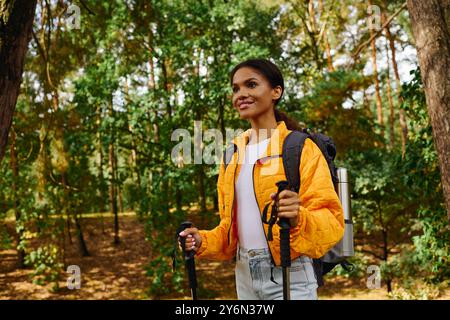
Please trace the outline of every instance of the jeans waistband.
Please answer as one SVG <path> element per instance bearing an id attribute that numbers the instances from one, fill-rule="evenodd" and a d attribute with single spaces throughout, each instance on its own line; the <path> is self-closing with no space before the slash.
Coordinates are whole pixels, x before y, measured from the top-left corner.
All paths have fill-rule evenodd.
<path id="1" fill-rule="evenodd" d="M 238 246 L 237 249 L 237 259 L 257 259 L 270 257 L 270 251 L 268 248 L 254 249 L 248 249 Z M 311 258 L 307 256 L 299 256 L 296 260 L 297 260 L 302 263 L 312 263 L 312 258 Z"/>
<path id="2" fill-rule="evenodd" d="M 254 249 L 248 249 L 238 246 L 238 259 L 245 258 L 245 259 L 260 258 L 269 256 L 270 258 L 270 252 L 268 248 Z"/>

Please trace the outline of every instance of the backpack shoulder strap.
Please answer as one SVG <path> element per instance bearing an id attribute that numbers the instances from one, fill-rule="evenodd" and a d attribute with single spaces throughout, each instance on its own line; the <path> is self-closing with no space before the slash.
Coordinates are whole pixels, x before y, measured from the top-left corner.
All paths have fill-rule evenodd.
<path id="1" fill-rule="evenodd" d="M 334 162 L 336 155 L 336 147 L 334 142 L 331 137 L 320 133 L 315 133 L 310 135 L 311 140 L 318 146 L 327 162 L 333 182 L 336 186 L 339 180 L 337 176 L 337 171 Z"/>
<path id="2" fill-rule="evenodd" d="M 289 184 L 294 190 L 296 192 L 298 192 L 300 187 L 300 177 L 299 168 L 302 150 L 304 145 L 305 140 L 311 136 L 307 133 L 298 131 L 292 131 L 286 138 L 283 144 L 282 154 L 282 158 L 286 177 Z"/>
<path id="3" fill-rule="evenodd" d="M 226 172 L 226 169 L 228 165 L 231 161 L 232 157 L 237 150 L 237 145 L 233 143 L 229 145 L 224 152 L 223 156 L 224 164 L 224 169 Z"/>

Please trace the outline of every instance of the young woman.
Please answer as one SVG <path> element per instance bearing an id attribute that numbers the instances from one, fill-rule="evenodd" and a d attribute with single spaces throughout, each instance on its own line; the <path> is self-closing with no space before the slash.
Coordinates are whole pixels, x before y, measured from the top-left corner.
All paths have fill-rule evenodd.
<path id="1" fill-rule="evenodd" d="M 249 121 L 251 127 L 232 141 L 237 147 L 226 169 L 222 160 L 218 181 L 218 194 L 221 223 L 212 230 L 199 230 L 194 227 L 183 230 L 180 235 L 186 238 L 186 251 L 194 250 L 198 258 L 222 260 L 231 259 L 236 255 L 236 265 L 235 274 L 238 299 L 260 299 L 267 300 L 283 298 L 282 271 L 280 265 L 280 247 L 279 228 L 276 223 L 272 228 L 273 241 L 267 241 L 268 225 L 262 223 L 261 216 L 265 205 L 274 202 L 277 189 L 276 183 L 281 180 L 286 180 L 281 155 L 284 140 L 291 130 L 298 129 L 297 124 L 275 108 L 284 92 L 284 81 L 280 70 L 272 62 L 262 59 L 250 59 L 239 64 L 231 71 L 232 102 L 240 117 Z M 313 271 L 312 258 L 319 258 L 342 238 L 344 230 L 344 223 L 342 209 L 337 195 L 334 189 L 327 163 L 320 149 L 308 138 L 305 142 L 300 163 L 301 186 L 298 194 L 292 191 L 284 190 L 278 196 L 278 218 L 289 218 L 291 227 L 290 232 L 291 259 L 290 278 L 290 299 L 317 299 L 317 282 Z"/>

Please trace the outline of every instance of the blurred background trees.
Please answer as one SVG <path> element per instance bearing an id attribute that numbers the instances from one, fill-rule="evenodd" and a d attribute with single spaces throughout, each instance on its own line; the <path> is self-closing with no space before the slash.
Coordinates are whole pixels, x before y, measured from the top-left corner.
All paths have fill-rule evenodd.
<path id="1" fill-rule="evenodd" d="M 338 149 L 338 164 L 350 168 L 357 255 L 354 260 L 364 276 L 366 264 L 381 265 L 384 287 L 390 292 L 398 288 L 413 288 L 416 277 L 435 284 L 448 281 L 449 234 L 437 153 L 435 149 L 408 11 L 403 1 L 337 1 L 329 0 L 252 1 L 192 0 L 156 1 L 140 0 L 100 2 L 87 0 L 78 3 L 81 15 L 79 29 L 67 25 L 69 3 L 61 0 L 39 0 L 37 5 L 31 39 L 25 61 L 23 79 L 4 159 L 0 164 L 0 246 L 17 249 L 19 267 L 32 266 L 37 282 L 57 282 L 66 265 L 67 247 L 77 245 L 80 257 L 91 254 L 83 232 L 83 219 L 90 215 L 99 217 L 98 232 L 105 233 L 104 215 L 113 217 L 112 243 L 117 247 L 121 241 L 120 219 L 124 212 L 133 212 L 144 226 L 151 245 L 150 263 L 147 267 L 149 295 L 156 297 L 184 287 L 183 270 L 172 273 L 171 257 L 174 231 L 181 221 L 190 218 L 201 228 L 212 228 L 218 223 L 216 186 L 218 165 L 171 162 L 171 150 L 179 141 L 171 141 L 171 133 L 178 128 L 185 128 L 194 136 L 194 121 L 201 121 L 203 130 L 217 128 L 225 135 L 226 128 L 249 128 L 231 106 L 229 72 L 235 64 L 249 57 L 269 58 L 281 67 L 287 88 L 279 107 L 306 126 L 326 133 L 335 139 Z M 4 223 L 14 220 L 15 232 L 8 231 Z M 33 239 L 41 239 L 39 247 L 33 246 Z"/>

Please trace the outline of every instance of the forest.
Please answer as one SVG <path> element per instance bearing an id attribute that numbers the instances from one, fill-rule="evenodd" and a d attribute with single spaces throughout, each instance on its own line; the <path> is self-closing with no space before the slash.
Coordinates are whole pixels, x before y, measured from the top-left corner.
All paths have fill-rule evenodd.
<path id="1" fill-rule="evenodd" d="M 214 155 L 219 160 L 229 139 L 228 131 L 251 127 L 231 105 L 230 71 L 237 63 L 252 57 L 270 59 L 281 68 L 287 88 L 278 107 L 302 126 L 331 136 L 337 147 L 336 164 L 349 170 L 354 234 L 355 255 L 349 259 L 355 267 L 350 272 L 338 266 L 325 278 L 325 285 L 319 289 L 319 299 L 449 299 L 450 181 L 450 0 L 388 0 L 106 0 L 0 0 L 0 299 L 191 299 L 181 253 L 175 270 L 171 267 L 175 231 L 183 220 L 193 221 L 200 229 L 212 229 L 219 223 L 217 185 L 219 162 L 202 158 L 213 138 L 205 133 L 211 129 L 227 138 Z M 233 261 L 197 260 L 198 296 L 204 299 L 236 299 Z M 189 161 L 173 152 L 180 138 L 173 135 L 178 128 L 192 135 L 191 157 L 201 161 Z M 69 277 L 81 271 L 81 284 L 73 289 Z M 371 269 L 379 273 L 379 286 L 370 287 Z M 193 147 L 196 137 L 202 141 L 200 148 Z"/>

